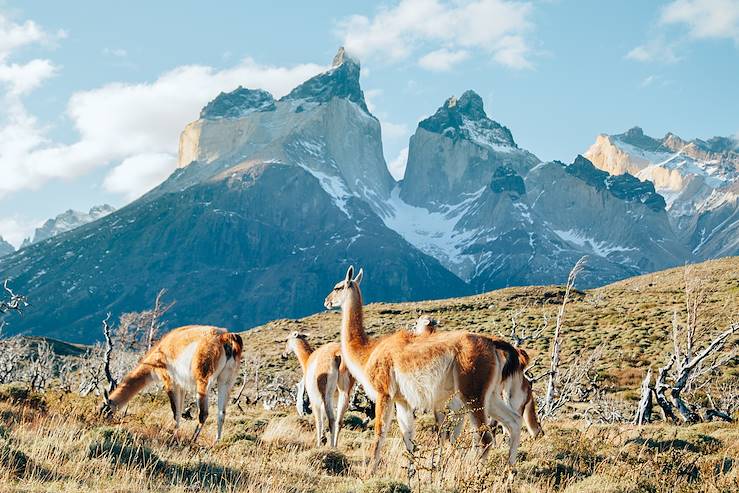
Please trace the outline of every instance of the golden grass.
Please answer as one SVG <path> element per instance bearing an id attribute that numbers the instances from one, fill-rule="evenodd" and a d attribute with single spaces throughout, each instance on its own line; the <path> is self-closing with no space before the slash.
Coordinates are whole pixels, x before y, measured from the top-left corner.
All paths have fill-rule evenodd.
<path id="1" fill-rule="evenodd" d="M 603 344 L 603 371 L 618 391 L 638 386 L 649 365 L 660 366 L 672 343 L 671 324 L 674 309 L 681 313 L 685 310 L 684 283 L 684 268 L 676 268 L 632 278 L 600 288 L 575 293 L 567 308 L 564 323 L 563 356 L 565 360 L 576 352 L 588 351 Z M 516 312 L 519 326 L 537 327 L 546 312 L 550 317 L 549 326 L 541 338 L 526 347 L 533 358 L 540 354 L 542 360 L 546 358 L 556 315 L 564 289 L 555 285 L 507 288 L 475 296 L 432 301 L 401 303 L 373 303 L 365 306 L 365 323 L 368 333 L 375 335 L 396 331 L 415 321 L 420 311 L 442 321 L 440 330 L 467 330 L 508 336 L 511 325 L 511 314 Z M 245 347 L 256 348 L 263 360 L 262 372 L 266 375 L 289 368 L 297 369 L 297 362 L 293 357 L 286 363 L 279 358 L 285 344 L 276 341 L 284 340 L 291 331 L 298 330 L 309 332 L 314 346 L 339 339 L 340 313 L 326 311 L 298 320 L 277 320 L 243 333 Z M 691 267 L 691 277 L 701 279 L 710 291 L 701 317 L 707 329 L 718 329 L 739 318 L 739 256 L 699 263 Z M 736 361 L 729 365 L 728 376 L 739 377 L 739 368 Z M 371 271 L 367 271 L 363 283 L 372 283 Z"/>
<path id="2" fill-rule="evenodd" d="M 22 402 L 0 402 L 0 491 L 121 492 L 163 491 L 286 492 L 476 492 L 480 491 L 655 492 L 682 491 L 733 492 L 739 489 L 739 424 L 708 423 L 685 428 L 657 424 L 639 428 L 628 425 L 586 426 L 580 422 L 560 421 L 546 424 L 544 438 L 523 440 L 515 479 L 509 483 L 505 462 L 506 448 L 500 442 L 487 463 L 476 462 L 470 436 L 466 432 L 456 447 L 439 448 L 428 417 L 419 418 L 418 449 L 415 462 L 418 473 L 407 488 L 407 459 L 398 430 L 392 430 L 385 449 L 383 463 L 376 477 L 369 477 L 365 463 L 373 436 L 371 429 L 343 430 L 339 450 L 314 449 L 312 420 L 286 413 L 247 407 L 243 413 L 232 407 L 226 423 L 224 441 L 213 446 L 213 420 L 196 445 L 188 442 L 195 423 L 187 421 L 175 439 L 167 403 L 159 396 L 138 396 L 125 415 L 107 423 L 95 415 L 97 399 L 50 392 L 40 397 L 46 402 L 46 409 L 30 408 Z M 22 463 L 11 463 L 7 458 L 20 451 L 24 457 Z"/>

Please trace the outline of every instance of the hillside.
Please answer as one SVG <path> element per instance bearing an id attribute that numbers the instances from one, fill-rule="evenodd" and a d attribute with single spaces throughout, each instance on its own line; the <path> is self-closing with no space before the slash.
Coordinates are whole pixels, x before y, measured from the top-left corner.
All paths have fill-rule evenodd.
<path id="1" fill-rule="evenodd" d="M 674 309 L 681 315 L 684 310 L 684 268 L 674 268 L 621 281 L 596 289 L 576 292 L 566 310 L 563 352 L 565 360 L 576 351 L 591 350 L 600 344 L 604 345 L 604 369 L 618 388 L 636 388 L 646 367 L 662 363 L 662 359 L 671 345 L 671 324 Z M 564 288 L 555 286 L 506 288 L 474 296 L 433 301 L 405 303 L 373 303 L 365 306 L 365 324 L 370 334 L 382 334 L 405 327 L 416 319 L 418 310 L 441 321 L 441 330 L 463 330 L 507 335 L 511 327 L 511 315 L 515 314 L 518 325 L 537 328 L 546 312 L 550 321 L 540 338 L 530 348 L 533 356 L 547 349 Z M 264 359 L 264 365 L 270 372 L 282 369 L 285 364 L 278 358 L 284 347 L 281 341 L 293 330 L 309 332 L 315 345 L 339 339 L 340 312 L 323 312 L 298 320 L 277 320 L 243 333 L 246 346 L 254 348 Z M 703 319 L 709 327 L 722 327 L 739 316 L 739 256 L 699 263 L 690 267 L 692 276 L 704 279 L 708 292 Z M 373 283 L 372 269 L 367 267 L 363 282 L 365 288 Z M 287 364 L 291 367 L 298 367 L 292 358 Z M 331 285 L 324 287 L 327 295 Z"/>

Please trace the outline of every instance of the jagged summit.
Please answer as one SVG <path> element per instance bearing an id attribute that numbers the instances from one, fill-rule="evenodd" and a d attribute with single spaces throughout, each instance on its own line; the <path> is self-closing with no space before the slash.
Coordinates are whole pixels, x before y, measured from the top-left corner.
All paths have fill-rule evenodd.
<path id="1" fill-rule="evenodd" d="M 492 147 L 500 145 L 512 147 L 517 147 L 509 129 L 489 118 L 485 112 L 482 98 L 475 91 L 467 90 L 458 98 L 453 96 L 447 99 L 443 105 L 430 117 L 420 122 L 418 127 L 431 132 L 442 134 L 454 140 L 466 139 L 488 147 Z"/>
<path id="2" fill-rule="evenodd" d="M 351 63 L 360 66 L 359 60 L 350 54 L 346 52 L 345 48 L 342 45 L 338 50 L 332 61 L 332 68 L 335 68 L 345 63 Z"/>
<path id="3" fill-rule="evenodd" d="M 345 52 L 343 47 L 338 50 L 333 60 L 331 69 L 315 76 L 295 88 L 287 95 L 280 99 L 280 101 L 293 101 L 302 100 L 308 103 L 320 103 L 327 102 L 335 97 L 347 99 L 359 105 L 365 112 L 369 113 L 359 81 L 360 77 L 360 65 L 358 61 Z"/>
<path id="4" fill-rule="evenodd" d="M 648 180 L 642 181 L 628 173 L 613 175 L 599 169 L 589 160 L 581 155 L 578 155 L 572 164 L 564 165 L 568 173 L 584 181 L 598 190 L 607 190 L 616 197 L 629 202 L 640 202 L 651 209 L 658 212 L 664 210 L 666 206 L 664 198 L 655 191 L 654 184 Z"/>
<path id="5" fill-rule="evenodd" d="M 273 96 L 267 91 L 260 89 L 250 89 L 239 86 L 236 90 L 226 93 L 222 92 L 202 109 L 199 118 L 206 119 L 233 118 L 239 118 L 253 112 L 271 111 L 275 111 L 275 104 Z"/>

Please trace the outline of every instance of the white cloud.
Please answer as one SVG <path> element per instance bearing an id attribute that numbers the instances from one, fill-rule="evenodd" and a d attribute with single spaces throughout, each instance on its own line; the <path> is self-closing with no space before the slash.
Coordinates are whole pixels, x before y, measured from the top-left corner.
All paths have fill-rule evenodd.
<path id="1" fill-rule="evenodd" d="M 680 59 L 676 52 L 676 44 L 667 42 L 664 38 L 655 38 L 644 44 L 636 47 L 631 50 L 626 54 L 626 58 L 632 60 L 642 62 L 653 62 L 672 63 L 676 62 Z"/>
<path id="2" fill-rule="evenodd" d="M 110 83 L 99 88 L 73 94 L 68 103 L 66 113 L 79 135 L 79 140 L 70 144 L 49 141 L 45 132 L 16 95 L 11 98 L 6 121 L 0 124 L 0 173 L 4 178 L 0 183 L 0 195 L 23 189 L 34 189 L 51 179 L 76 177 L 98 167 L 125 161 L 110 176 L 109 189 L 119 191 L 128 197 L 140 194 L 152 185 L 152 175 L 138 172 L 138 191 L 134 191 L 135 179 L 124 184 L 120 175 L 126 170 L 137 170 L 136 163 L 151 162 L 153 155 L 177 155 L 179 133 L 185 124 L 197 118 L 200 109 L 220 91 L 230 91 L 241 85 L 268 89 L 277 96 L 283 95 L 296 85 L 325 68 L 314 64 L 304 64 L 286 68 L 262 65 L 247 57 L 233 67 L 220 70 L 200 65 L 181 66 L 167 72 L 152 82 L 134 84 L 124 83 Z M 14 80 L 28 80 L 23 84 L 16 83 L 17 88 L 27 89 L 38 85 L 30 82 L 43 80 L 39 77 Z"/>
<path id="3" fill-rule="evenodd" d="M 390 140 L 395 139 L 407 139 L 411 133 L 408 125 L 401 123 L 395 123 L 387 121 L 382 121 L 381 124 L 383 137 Z"/>
<path id="4" fill-rule="evenodd" d="M 469 52 L 465 50 L 459 50 L 453 51 L 443 48 L 428 53 L 419 59 L 419 65 L 424 68 L 434 71 L 446 71 L 451 69 L 455 65 L 469 58 Z"/>
<path id="5" fill-rule="evenodd" d="M 432 45 L 432 52 L 422 56 L 418 63 L 423 67 L 438 70 L 444 65 L 442 59 L 447 51 L 446 61 L 450 62 L 450 55 L 455 54 L 458 59 L 461 53 L 474 49 L 487 53 L 496 62 L 514 68 L 531 68 L 529 44 L 525 36 L 532 27 L 530 19 L 533 8 L 530 2 L 510 0 L 476 0 L 445 2 L 438 0 L 402 0 L 394 6 L 380 8 L 372 19 L 357 14 L 344 19 L 337 25 L 346 49 L 362 57 L 378 56 L 391 61 L 401 61 L 413 55 L 420 49 L 427 49 Z"/>
<path id="6" fill-rule="evenodd" d="M 16 50 L 25 46 L 40 43 L 47 42 L 54 37 L 38 26 L 35 22 L 28 20 L 21 24 L 16 23 L 0 12 L 0 62 Z M 58 37 L 63 37 L 63 31 L 59 31 Z"/>
<path id="7" fill-rule="evenodd" d="M 642 80 L 641 85 L 643 87 L 647 87 L 653 83 L 656 79 L 656 75 L 649 75 Z"/>
<path id="8" fill-rule="evenodd" d="M 666 5 L 662 10 L 660 20 L 661 24 L 685 24 L 688 28 L 688 34 L 695 39 L 712 38 L 727 38 L 739 43 L 739 3 L 735 0 L 676 0 Z"/>
<path id="9" fill-rule="evenodd" d="M 57 73 L 58 69 L 53 63 L 45 59 L 34 59 L 27 63 L 23 64 L 12 63 L 14 64 L 0 63 L 0 83 L 5 83 L 7 86 L 7 96 L 18 96 L 32 91 L 40 86 L 44 81 Z"/>
<path id="10" fill-rule="evenodd" d="M 685 44 L 691 39 L 732 39 L 739 48 L 739 0 L 673 0 L 661 9 L 657 31 L 659 35 L 645 43 L 634 48 L 626 54 L 626 58 L 642 62 L 650 62 L 654 61 L 671 63 L 681 60 L 677 53 L 678 47 Z M 687 26 L 687 36 L 677 37 L 673 36 L 669 42 L 665 37 L 669 33 L 667 26 Z"/>
<path id="11" fill-rule="evenodd" d="M 43 221 L 33 220 L 16 215 L 12 217 L 6 217 L 0 218 L 0 235 L 5 240 L 10 243 L 16 248 L 20 246 L 24 239 L 32 236 L 35 229 L 41 225 Z"/>
<path id="12" fill-rule="evenodd" d="M 125 159 L 111 170 L 105 178 L 103 184 L 104 189 L 111 192 L 121 194 L 129 201 L 136 199 L 145 192 L 161 183 L 176 167 L 177 160 L 176 156 L 166 153 L 149 153 L 147 154 L 139 154 Z"/>
<path id="13" fill-rule="evenodd" d="M 388 169 L 392 176 L 397 180 L 401 180 L 404 176 L 407 163 L 408 155 L 408 147 L 404 147 L 398 154 L 395 158 L 388 163 Z"/>

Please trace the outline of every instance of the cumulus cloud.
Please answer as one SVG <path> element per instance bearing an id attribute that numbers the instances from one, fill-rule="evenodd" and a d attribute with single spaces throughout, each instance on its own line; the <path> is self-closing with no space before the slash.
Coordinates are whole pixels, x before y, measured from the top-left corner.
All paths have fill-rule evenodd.
<path id="1" fill-rule="evenodd" d="M 73 94 L 68 103 L 66 113 L 80 137 L 76 142 L 64 143 L 49 141 L 46 131 L 26 109 L 19 96 L 30 91 L 55 72 L 53 65 L 34 62 L 18 67 L 8 66 L 0 67 L 0 79 L 9 82 L 10 90 L 5 94 L 7 115 L 0 127 L 0 173 L 4 178 L 0 183 L 0 195 L 24 189 L 35 189 L 51 179 L 76 177 L 97 167 L 120 163 L 106 179 L 105 187 L 129 197 L 140 195 L 154 184 L 154 177 L 161 178 L 165 168 L 163 155 L 175 156 L 177 152 L 179 133 L 186 123 L 197 118 L 200 108 L 220 91 L 229 91 L 241 85 L 268 89 L 277 96 L 285 94 L 296 85 L 325 68 L 315 64 L 303 64 L 290 67 L 279 67 L 259 64 L 249 57 L 234 66 L 220 70 L 201 65 L 179 66 L 165 73 L 152 82 L 138 83 L 110 83 L 98 88 Z M 156 168 L 150 173 L 142 172 L 143 162 Z M 125 181 L 121 175 L 129 170 L 134 175 Z M 31 29 L 33 36 L 39 35 Z"/>
<path id="2" fill-rule="evenodd" d="M 529 43 L 525 37 L 532 28 L 531 17 L 533 8 L 530 2 L 510 0 L 476 0 L 449 2 L 438 0 L 401 0 L 395 6 L 380 8 L 373 18 L 355 14 L 340 21 L 337 29 L 347 49 L 361 57 L 381 57 L 393 61 L 402 61 L 424 49 L 426 53 L 417 61 L 421 66 L 433 70 L 443 70 L 445 66 L 458 62 L 473 49 L 482 51 L 500 64 L 518 69 L 531 67 Z M 435 47 L 428 53 L 429 46 Z"/>
<path id="3" fill-rule="evenodd" d="M 673 0 L 664 6 L 660 12 L 657 31 L 658 35 L 644 44 L 635 47 L 627 53 L 626 58 L 642 62 L 650 62 L 657 61 L 671 63 L 681 59 L 677 54 L 678 47 L 686 43 L 690 40 L 705 39 L 731 39 L 739 48 L 739 3 L 735 0 Z M 681 26 L 688 29 L 685 34 L 676 38 L 673 34 L 671 42 L 666 40 L 669 26 Z"/>
<path id="4" fill-rule="evenodd" d="M 660 20 L 661 24 L 682 24 L 688 28 L 688 34 L 693 38 L 699 39 L 706 38 L 727 38 L 739 43 L 739 3 L 735 0 L 675 0 L 664 7 L 661 13 Z"/>
<path id="5" fill-rule="evenodd" d="M 465 50 L 459 50 L 453 51 L 443 48 L 428 53 L 420 58 L 418 63 L 422 67 L 434 71 L 445 71 L 449 70 L 459 63 L 469 58 L 469 52 Z"/>
<path id="6" fill-rule="evenodd" d="M 3 239 L 11 244 L 16 248 L 20 246 L 24 239 L 31 237 L 33 235 L 35 228 L 40 227 L 43 222 L 15 215 L 11 217 L 4 217 L 0 218 L 0 232 Z"/>
<path id="7" fill-rule="evenodd" d="M 105 190 L 123 195 L 126 200 L 131 201 L 137 198 L 145 192 L 161 183 L 175 169 L 177 160 L 176 156 L 166 153 L 143 153 L 125 159 L 111 170 L 105 178 L 103 184 Z"/>
<path id="8" fill-rule="evenodd" d="M 401 180 L 404 176 L 408 158 L 408 147 L 404 147 L 398 154 L 395 158 L 388 163 L 388 169 L 392 176 L 397 180 Z"/>

